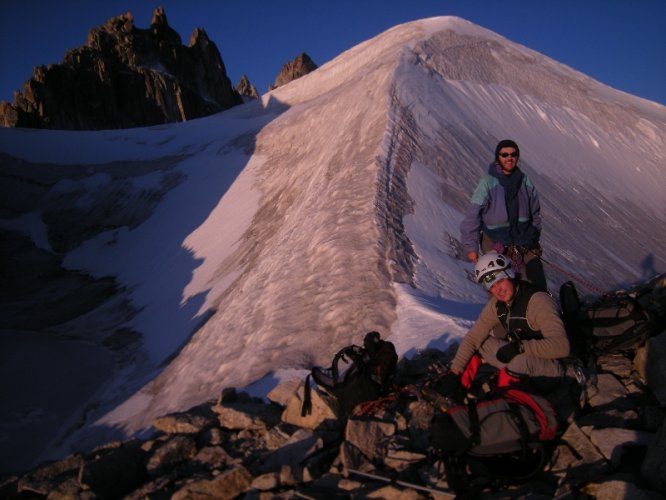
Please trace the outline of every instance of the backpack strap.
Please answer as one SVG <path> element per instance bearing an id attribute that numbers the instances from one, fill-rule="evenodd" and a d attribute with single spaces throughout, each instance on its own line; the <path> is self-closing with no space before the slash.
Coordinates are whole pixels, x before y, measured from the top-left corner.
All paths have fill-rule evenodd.
<path id="1" fill-rule="evenodd" d="M 519 403 L 510 402 L 511 398 L 506 397 L 509 402 L 509 406 L 515 422 L 519 429 L 520 433 L 520 443 L 523 453 L 527 452 L 528 447 L 528 443 L 531 441 L 531 437 L 528 426 L 523 415 L 520 410 Z"/>
<path id="2" fill-rule="evenodd" d="M 342 349 L 335 355 L 330 369 L 332 373 L 333 383 L 334 384 L 340 383 L 339 364 L 340 360 L 347 360 L 351 361 L 355 368 L 359 368 L 361 365 L 363 357 L 363 348 L 355 345 L 351 345 Z M 345 372 L 345 376 L 349 375 Z"/>
<path id="3" fill-rule="evenodd" d="M 311 374 L 307 374 L 304 385 L 304 393 L 303 402 L 301 408 L 301 417 L 305 417 L 306 415 L 310 415 L 312 412 L 311 388 L 310 383 L 310 378 Z"/>
<path id="4" fill-rule="evenodd" d="M 556 436 L 557 430 L 557 422 L 554 416 L 554 411 L 552 407 L 548 408 L 553 414 L 550 419 L 542 406 L 535 400 L 533 396 L 525 392 L 515 389 L 508 389 L 505 396 L 507 400 L 530 408 L 534 415 L 540 428 L 539 439 L 543 441 L 553 440 Z M 543 405 L 550 405 L 550 402 L 541 397 Z"/>
<path id="5" fill-rule="evenodd" d="M 520 403 L 509 403 L 514 420 L 519 428 L 521 437 L 520 436 L 521 453 L 523 460 L 527 464 L 531 464 L 529 470 L 514 478 L 520 481 L 527 481 L 543 470 L 546 463 L 547 457 L 546 448 L 543 440 L 540 435 L 538 440 L 533 439 L 530 433 L 524 417 L 520 410 Z M 536 457 L 530 452 L 536 452 L 539 454 Z"/>
<path id="6" fill-rule="evenodd" d="M 333 381 L 334 384 L 339 382 L 339 371 L 338 364 L 340 359 L 344 357 L 345 351 L 349 348 L 344 348 L 337 353 L 334 357 L 331 365 L 331 369 Z"/>
<path id="7" fill-rule="evenodd" d="M 619 294 L 615 297 L 612 297 L 613 301 L 612 305 L 617 307 L 617 312 L 614 317 L 583 317 L 578 319 L 579 325 L 590 327 L 611 327 L 622 323 L 629 320 L 636 321 L 649 319 L 649 315 L 636 299 L 627 294 Z M 586 309 L 593 312 L 599 309 L 603 308 L 603 302 L 599 301 Z M 627 316 L 621 316 L 622 310 L 628 310 Z"/>
<path id="8" fill-rule="evenodd" d="M 483 363 L 483 361 L 480 355 L 475 353 L 469 361 L 465 367 L 461 375 L 460 380 L 462 385 L 467 389 L 471 388 L 479 368 Z"/>
<path id="9" fill-rule="evenodd" d="M 477 400 L 474 398 L 468 398 L 467 407 L 470 425 L 470 430 L 471 434 L 469 440 L 467 450 L 479 444 L 481 439 L 481 434 L 480 423 L 477 406 Z"/>
<path id="10" fill-rule="evenodd" d="M 520 377 L 509 372 L 505 366 L 499 370 L 497 380 L 497 388 L 499 389 L 514 386 L 522 381 Z"/>

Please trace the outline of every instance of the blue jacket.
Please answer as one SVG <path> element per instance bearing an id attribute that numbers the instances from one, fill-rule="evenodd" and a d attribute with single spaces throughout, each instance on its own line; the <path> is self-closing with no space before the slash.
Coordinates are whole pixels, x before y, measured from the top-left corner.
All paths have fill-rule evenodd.
<path id="1" fill-rule="evenodd" d="M 505 190 L 500 182 L 499 175 L 495 173 L 496 166 L 493 162 L 489 168 L 489 172 L 482 177 L 473 194 L 460 227 L 461 231 L 461 242 L 465 251 L 478 251 L 481 232 L 485 233 L 493 242 L 500 242 L 506 246 L 514 245 L 532 248 L 538 244 L 541 230 L 540 204 L 536 189 L 532 182 L 527 175 L 516 168 L 511 175 L 523 175 L 518 192 L 518 218 L 516 227 L 512 228 L 509 219 L 505 197 Z"/>

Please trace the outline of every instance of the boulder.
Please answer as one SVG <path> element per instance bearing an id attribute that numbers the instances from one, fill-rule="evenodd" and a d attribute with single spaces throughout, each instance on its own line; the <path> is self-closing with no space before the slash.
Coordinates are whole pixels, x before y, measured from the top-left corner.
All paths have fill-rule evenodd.
<path id="1" fill-rule="evenodd" d="M 84 462 L 80 470 L 79 477 L 80 486 L 95 491 L 104 491 L 110 497 L 121 497 L 143 484 L 148 478 L 144 465 L 146 454 L 140 447 L 140 441 L 133 441 L 115 448 L 103 450 L 92 460 Z"/>
<path id="2" fill-rule="evenodd" d="M 193 460 L 206 467 L 209 469 L 219 469 L 229 463 L 233 463 L 233 460 L 224 448 L 220 446 L 211 446 L 200 449 L 194 457 Z"/>
<path id="3" fill-rule="evenodd" d="M 158 430 L 170 434 L 197 434 L 202 431 L 215 425 L 216 421 L 215 414 L 209 411 L 204 414 L 195 412 L 179 412 L 157 418 L 153 423 L 153 427 Z"/>
<path id="4" fill-rule="evenodd" d="M 266 457 L 260 471 L 268 471 L 275 470 L 280 471 L 281 467 L 287 465 L 294 471 L 304 461 L 310 456 L 322 448 L 324 444 L 322 438 L 315 434 L 310 429 L 299 429 L 279 448 Z"/>
<path id="5" fill-rule="evenodd" d="M 151 475 L 158 475 L 164 470 L 178 464 L 186 462 L 196 455 L 196 443 L 193 438 L 185 435 L 176 435 L 163 443 L 157 448 L 149 459 L 146 468 Z"/>
<path id="6" fill-rule="evenodd" d="M 626 499 L 639 500 L 659 500 L 659 496 L 652 492 L 645 491 L 633 483 L 618 479 L 598 483 L 594 483 L 585 488 L 585 492 L 593 498 L 608 500 L 622 500 Z"/>
<path id="7" fill-rule="evenodd" d="M 385 448 L 387 438 L 395 434 L 396 427 L 394 423 L 374 419 L 360 418 L 352 418 L 348 420 L 345 432 L 346 440 L 357 448 L 367 457 L 371 460 L 379 458 L 383 458 L 386 453 Z"/>
<path id="8" fill-rule="evenodd" d="M 34 493 L 42 495 L 46 495 L 58 484 L 75 474 L 80 470 L 83 464 L 84 458 L 78 454 L 74 454 L 60 460 L 40 466 L 23 476 L 17 483 L 17 493 Z"/>
<path id="9" fill-rule="evenodd" d="M 222 428 L 234 430 L 265 430 L 271 428 L 279 422 L 280 409 L 273 406 L 268 406 L 259 402 L 235 402 L 218 404 L 213 407 L 213 411 L 217 414 L 219 424 Z"/>
<path id="10" fill-rule="evenodd" d="M 566 430 L 561 439 L 566 445 L 557 448 L 551 470 L 558 479 L 558 489 L 555 496 L 563 495 L 573 490 L 575 485 L 585 482 L 588 478 L 603 474 L 609 471 L 609 465 L 605 458 L 576 424 L 572 423 Z"/>
<path id="11" fill-rule="evenodd" d="M 607 428 L 603 429 L 592 429 L 590 433 L 590 440 L 601 452 L 604 456 L 613 466 L 617 467 L 621 464 L 622 458 L 628 448 L 642 447 L 646 448 L 650 442 L 654 439 L 654 435 L 646 432 L 619 428 Z"/>
<path id="12" fill-rule="evenodd" d="M 337 422 L 337 416 L 328 401 L 324 399 L 320 393 L 316 390 L 312 389 L 310 393 L 311 406 L 311 410 L 304 415 L 302 414 L 305 386 L 303 382 L 299 382 L 289 398 L 281 417 L 282 421 L 290 424 L 309 429 L 315 429 L 326 422 L 333 424 Z"/>
<path id="13" fill-rule="evenodd" d="M 171 500 L 188 500 L 198 498 L 214 498 L 222 500 L 232 499 L 249 490 L 252 483 L 252 476 L 244 467 L 239 466 L 225 471 L 211 479 L 195 480 L 188 483 L 171 496 Z"/>
<path id="14" fill-rule="evenodd" d="M 626 409 L 626 399 L 627 391 L 624 385 L 613 375 L 609 373 L 600 373 L 597 377 L 597 382 L 593 388 L 588 388 L 588 404 L 593 408 L 601 408 L 605 407 L 619 409 Z"/>

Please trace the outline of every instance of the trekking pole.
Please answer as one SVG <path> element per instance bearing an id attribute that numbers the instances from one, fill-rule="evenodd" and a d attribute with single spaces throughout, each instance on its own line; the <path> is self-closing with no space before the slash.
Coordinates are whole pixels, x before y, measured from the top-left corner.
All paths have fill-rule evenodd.
<path id="1" fill-rule="evenodd" d="M 316 500 L 314 497 L 308 496 L 301 493 L 297 491 L 294 491 L 293 494 L 299 498 L 302 498 L 306 500 Z"/>
<path id="2" fill-rule="evenodd" d="M 453 492 L 435 488 L 430 488 L 415 484 L 389 478 L 379 475 L 359 471 L 352 469 L 348 469 L 348 472 L 354 474 L 378 481 L 385 482 L 385 483 L 394 484 L 412 489 L 418 490 L 433 494 L 442 495 L 448 498 L 455 498 L 456 496 Z"/>

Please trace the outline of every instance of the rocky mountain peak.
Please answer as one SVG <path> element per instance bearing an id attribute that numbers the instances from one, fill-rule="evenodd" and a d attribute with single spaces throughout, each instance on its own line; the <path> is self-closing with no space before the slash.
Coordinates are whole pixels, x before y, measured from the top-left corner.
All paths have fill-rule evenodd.
<path id="1" fill-rule="evenodd" d="M 96 28 L 90 29 L 87 44 L 91 46 L 94 42 L 90 38 L 100 31 L 104 31 L 110 33 L 130 33 L 135 29 L 134 24 L 134 16 L 129 10 L 128 12 L 110 19 L 102 25 Z"/>
<path id="2" fill-rule="evenodd" d="M 235 88 L 238 93 L 242 96 L 244 100 L 257 99 L 259 95 L 256 88 L 249 80 L 247 76 L 244 73 Z"/>
<path id="3" fill-rule="evenodd" d="M 195 45 L 206 45 L 210 43 L 210 39 L 208 38 L 207 34 L 203 29 L 199 28 L 195 28 L 190 37 L 188 44 L 189 48 Z"/>
<path id="4" fill-rule="evenodd" d="M 164 26 L 168 26 L 166 15 L 163 7 L 159 6 L 154 10 L 151 22 L 151 27 Z"/>
<path id="5" fill-rule="evenodd" d="M 318 67 L 307 54 L 303 52 L 293 60 L 286 63 L 282 68 L 275 80 L 274 84 L 269 86 L 269 91 L 286 84 L 311 72 L 317 69 Z"/>
<path id="6" fill-rule="evenodd" d="M 182 41 L 180 35 L 168 25 L 167 18 L 164 10 L 161 6 L 154 10 L 151 22 L 150 29 L 151 34 L 155 37 L 169 41 L 176 46 L 181 45 Z"/>
<path id="7" fill-rule="evenodd" d="M 188 47 L 183 45 L 180 35 L 168 25 L 166 14 L 161 6 L 154 11 L 150 27 L 146 29 L 135 28 L 132 12 L 117 16 L 90 31 L 85 45 L 67 52 L 61 64 L 36 67 L 31 78 L 24 85 L 23 92 L 16 93 L 13 103 L 0 102 L 0 125 L 8 127 L 50 128 L 54 129 L 91 130 L 137 127 L 188 120 L 209 115 L 241 103 L 242 99 L 232 86 L 217 47 L 200 27 L 193 31 Z"/>

